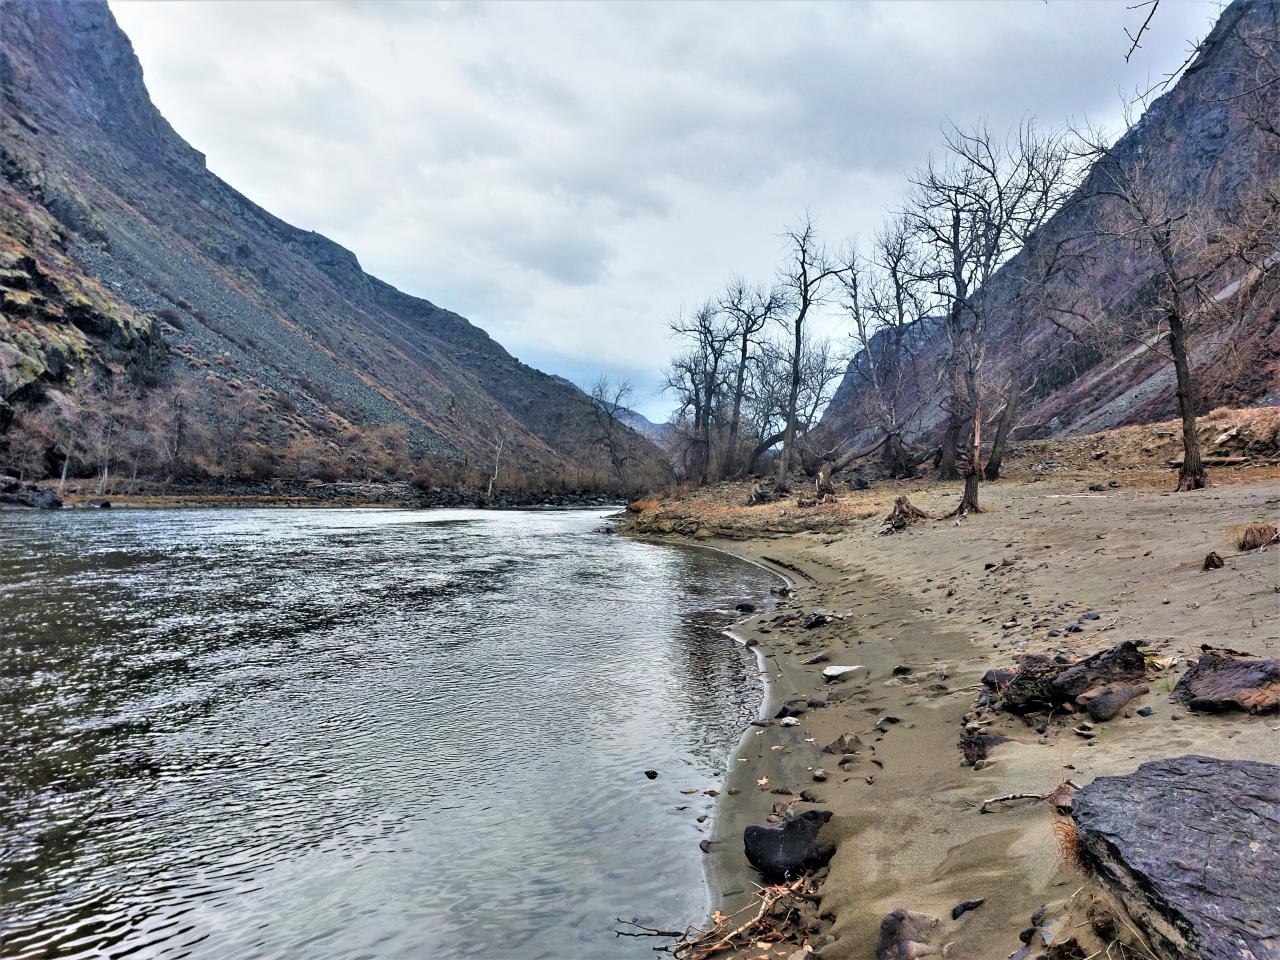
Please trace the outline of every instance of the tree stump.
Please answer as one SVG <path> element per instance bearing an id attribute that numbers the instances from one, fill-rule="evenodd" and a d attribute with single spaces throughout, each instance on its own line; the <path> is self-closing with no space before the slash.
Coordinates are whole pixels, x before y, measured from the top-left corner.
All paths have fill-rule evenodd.
<path id="1" fill-rule="evenodd" d="M 912 504 L 905 495 L 900 495 L 895 500 L 893 509 L 886 519 L 884 532 L 888 533 L 900 531 L 919 521 L 936 518 Z"/>

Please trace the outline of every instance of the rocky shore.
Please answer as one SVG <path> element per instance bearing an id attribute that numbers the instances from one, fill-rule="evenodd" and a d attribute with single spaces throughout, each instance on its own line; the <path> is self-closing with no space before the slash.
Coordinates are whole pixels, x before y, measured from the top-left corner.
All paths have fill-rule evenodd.
<path id="1" fill-rule="evenodd" d="M 1273 852 L 1280 835 L 1280 800 L 1274 764 L 1280 761 L 1280 546 L 1239 550 L 1244 528 L 1280 516 L 1280 471 L 1231 476 L 1204 493 L 1178 494 L 1134 480 L 1098 491 L 1080 478 L 1005 482 L 984 486 L 985 512 L 962 520 L 927 520 L 886 535 L 884 520 L 897 494 L 938 516 L 959 497 L 955 484 L 888 484 L 804 509 L 679 502 L 651 505 L 622 524 L 629 533 L 698 539 L 784 574 L 794 589 L 773 609 L 757 612 L 733 629 L 764 658 L 771 692 L 766 718 L 748 731 L 730 772 L 707 853 L 720 917 L 749 908 L 766 879 L 746 861 L 743 833 L 749 825 L 780 826 L 809 811 L 831 813 L 816 834 L 830 860 L 764 937 L 730 955 L 757 958 L 1017 958 L 1153 957 L 1280 957 L 1280 913 L 1272 874 L 1244 834 Z M 1173 784 L 1163 801 L 1148 794 L 1154 776 Z M 1212 881 L 1189 894 L 1187 876 L 1198 869 Z M 1116 834 L 1117 811 L 1127 802 L 1137 813 Z"/>
<path id="2" fill-rule="evenodd" d="M 98 495 L 93 481 L 70 481 L 60 496 L 54 483 L 26 484 L 13 477 L 0 476 L 0 509 L 50 509 L 111 506 L 132 508 L 198 506 L 395 507 L 416 509 L 454 507 L 485 509 L 506 509 L 532 507 L 606 507 L 619 503 L 618 496 L 590 491 L 574 491 L 558 493 L 512 493 L 497 491 L 491 498 L 480 492 L 447 487 L 424 488 L 406 481 L 327 481 L 287 478 L 256 481 L 218 481 L 161 483 L 141 481 L 126 484 L 122 489 Z"/>

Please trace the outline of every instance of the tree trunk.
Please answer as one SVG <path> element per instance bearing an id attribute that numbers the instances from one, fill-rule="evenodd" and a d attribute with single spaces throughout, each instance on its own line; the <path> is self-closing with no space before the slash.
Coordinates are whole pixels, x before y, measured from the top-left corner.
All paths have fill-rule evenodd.
<path id="1" fill-rule="evenodd" d="M 70 456 L 69 448 L 64 450 L 64 461 L 62 466 L 58 489 L 59 496 L 62 495 L 67 475 Z"/>
<path id="2" fill-rule="evenodd" d="M 1183 491 L 1202 489 L 1208 486 L 1208 479 L 1203 466 L 1199 441 L 1196 430 L 1196 392 L 1187 357 L 1184 328 L 1181 317 L 1175 312 L 1169 316 L 1169 340 L 1175 367 L 1177 387 L 1176 393 L 1182 424 L 1183 458 L 1176 490 Z"/>
<path id="3" fill-rule="evenodd" d="M 851 451 L 841 456 L 833 463 L 832 472 L 838 472 L 844 469 L 857 460 L 869 456 L 883 446 L 886 438 L 882 438 L 869 447 L 859 450 Z"/>
<path id="4" fill-rule="evenodd" d="M 756 447 L 750 455 L 744 469 L 744 473 L 751 473 L 754 469 L 757 461 L 764 453 L 784 438 L 784 432 L 779 432 L 763 439 Z"/>
<path id="5" fill-rule="evenodd" d="M 915 476 L 915 467 L 898 430 L 886 431 L 882 456 L 882 467 L 889 476 L 895 479 L 908 479 Z"/>
<path id="6" fill-rule="evenodd" d="M 745 389 L 745 377 L 750 345 L 749 335 L 744 334 L 741 346 L 734 391 L 734 396 L 726 454 L 722 473 L 725 477 L 732 475 L 736 470 L 738 455 L 737 445 L 740 428 L 742 402 Z"/>
<path id="7" fill-rule="evenodd" d="M 971 445 L 969 463 L 965 478 L 965 489 L 957 513 L 961 516 L 982 511 L 979 502 L 979 485 L 982 473 L 981 450 L 981 428 L 982 418 L 981 401 L 977 383 L 976 373 L 971 367 L 966 373 L 966 385 L 972 418 Z"/>
<path id="8" fill-rule="evenodd" d="M 960 475 L 956 465 L 962 420 L 958 411 L 953 409 L 949 414 L 947 427 L 942 440 L 939 464 L 939 478 L 945 480 L 951 480 L 958 479 Z"/>
<path id="9" fill-rule="evenodd" d="M 989 482 L 999 478 L 1002 459 L 1009 435 L 1016 421 L 1018 401 L 1021 393 L 1021 365 L 1016 358 L 1012 372 L 1005 406 L 1001 414 L 993 444 L 991 455 L 985 467 L 985 477 Z"/>
<path id="10" fill-rule="evenodd" d="M 797 427 L 797 410 L 800 381 L 800 360 L 801 338 L 797 327 L 795 351 L 792 364 L 792 373 L 787 410 L 787 419 L 783 439 L 783 447 L 779 463 L 778 480 L 785 486 L 789 475 Z"/>

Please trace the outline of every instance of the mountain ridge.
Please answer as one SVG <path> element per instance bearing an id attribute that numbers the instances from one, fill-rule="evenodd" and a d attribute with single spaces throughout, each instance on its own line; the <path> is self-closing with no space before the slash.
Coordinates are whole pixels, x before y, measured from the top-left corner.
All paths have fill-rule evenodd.
<path id="1" fill-rule="evenodd" d="M 4 114 L 0 130 L 0 248 L 5 256 L 6 322 L 0 333 L 0 395 L 9 415 L 70 383 L 88 365 L 123 371 L 135 380 L 161 381 L 176 373 L 196 378 L 202 392 L 239 396 L 259 409 L 261 424 L 247 426 L 246 442 L 268 452 L 290 443 L 340 444 L 343 432 L 404 428 L 413 447 L 433 457 L 475 464 L 503 455 L 529 471 L 580 477 L 601 470 L 593 402 L 581 390 L 518 361 L 480 328 L 428 300 L 405 293 L 363 271 L 356 254 L 320 234 L 289 225 L 208 171 L 204 156 L 180 137 L 149 100 L 139 60 L 103 0 L 3 0 L 0 64 Z M 20 289 L 41 282 L 32 269 L 68 289 L 18 305 Z M 93 322 L 67 323 L 72 296 L 90 300 Z M 646 439 L 627 436 L 636 458 L 648 461 L 655 453 Z"/>
<path id="2" fill-rule="evenodd" d="M 1280 4 L 1258 0 L 1235 0 L 1224 11 L 1177 82 L 1154 102 L 1113 147 L 1120 158 L 1155 152 L 1160 162 L 1175 170 L 1174 203 L 1184 206 L 1203 201 L 1223 221 L 1230 222 L 1250 183 L 1280 181 L 1280 150 L 1268 149 L 1263 135 L 1231 106 L 1250 85 L 1251 61 L 1240 36 L 1280 37 Z M 1177 411 L 1172 366 L 1148 350 L 1111 357 L 1068 335 L 1042 311 L 1026 328 L 1022 344 L 1038 374 L 1023 402 L 1016 438 L 1031 439 L 1079 435 L 1125 425 L 1169 419 Z M 1192 341 L 1193 363 L 1201 373 L 1201 413 L 1218 406 L 1269 405 L 1280 403 L 1280 293 L 1271 288 L 1225 343 L 1210 330 Z M 981 296 L 992 318 L 992 350 L 986 363 L 993 381 L 1007 375 L 1011 359 L 1019 265 L 1037 249 L 1048 249 L 1067 236 L 1097 234 L 1098 203 L 1069 203 L 1038 231 L 1023 251 L 1002 266 Z M 1118 249 L 1074 274 L 1074 282 L 1094 293 L 1106 309 L 1118 313 L 1141 308 L 1151 276 L 1138 254 L 1121 255 Z M 860 408 L 871 399 L 851 363 L 822 419 L 820 434 L 829 442 L 866 435 Z M 924 369 L 934 369 L 945 348 L 945 332 L 940 323 L 922 326 Z M 945 414 L 937 404 L 928 405 L 915 430 L 920 439 L 936 437 L 944 426 Z M 1070 303 L 1065 282 L 1053 288 L 1062 306 Z M 1274 111 L 1278 100 L 1273 82 L 1266 101 Z M 916 395 L 925 396 L 932 384 L 916 384 Z"/>

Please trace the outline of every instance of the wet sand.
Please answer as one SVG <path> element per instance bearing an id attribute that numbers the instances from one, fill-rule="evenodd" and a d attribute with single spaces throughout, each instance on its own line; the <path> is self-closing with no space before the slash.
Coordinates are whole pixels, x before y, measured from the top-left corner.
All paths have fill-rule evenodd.
<path id="1" fill-rule="evenodd" d="M 927 521 L 895 535 L 881 535 L 883 509 L 866 520 L 844 520 L 837 529 L 751 537 L 741 523 L 700 528 L 698 540 L 772 567 L 795 583 L 795 596 L 783 610 L 761 612 L 734 627 L 736 634 L 760 644 L 770 681 L 766 716 L 791 697 L 826 698 L 828 706 L 806 712 L 798 725 L 751 728 L 732 764 L 718 813 L 709 865 L 719 908 L 740 907 L 760 880 L 744 861 L 741 839 L 744 824 L 764 821 L 776 802 L 794 801 L 794 809 L 826 808 L 836 814 L 823 833 L 838 843 L 808 942 L 822 958 L 873 958 L 880 923 L 887 913 L 902 907 L 943 918 L 935 944 L 954 960 L 1003 958 L 1015 952 L 1035 910 L 1061 915 L 1085 878 L 1059 855 L 1050 804 L 1022 800 L 979 813 L 983 800 L 1014 793 L 1047 794 L 1064 779 L 1083 786 L 1097 776 L 1129 772 L 1146 760 L 1189 753 L 1280 762 L 1280 721 L 1275 716 L 1197 715 L 1169 702 L 1168 693 L 1189 662 L 1179 660 L 1090 741 L 1072 733 L 1078 718 L 1056 717 L 1042 736 L 1031 722 L 1001 713 L 986 731 L 1008 737 L 980 770 L 964 763 L 959 745 L 964 721 L 988 668 L 1012 665 L 1022 652 L 1060 651 L 1083 656 L 1130 638 L 1168 658 L 1193 658 L 1203 643 L 1280 656 L 1280 550 L 1239 553 L 1235 541 L 1243 524 L 1280 515 L 1280 484 L 1274 476 L 1183 495 L 1135 487 L 1087 493 L 1078 481 L 984 484 L 984 513 L 963 520 Z M 957 501 L 956 485 L 915 485 L 910 496 L 919 507 L 941 514 Z M 864 745 L 857 760 L 843 768 L 820 748 L 844 733 L 858 734 Z M 804 614 L 825 610 L 833 621 L 813 629 L 775 625 L 778 614 Z M 826 684 L 820 671 L 831 664 L 865 666 L 850 678 Z M 752 949 L 745 957 L 790 956 L 796 944 Z M 1049 637 L 1087 612 L 1097 612 L 1080 633 Z M 986 904 L 952 922 L 952 906 L 979 897 Z M 1214 549 L 1227 560 L 1223 570 L 1202 571 L 1203 557 Z M 815 784 L 811 771 L 821 765 L 830 778 Z M 830 660 L 812 666 L 803 662 L 819 652 Z M 812 791 L 814 803 L 797 800 L 801 789 Z M 845 516 L 861 507 L 845 502 Z"/>

